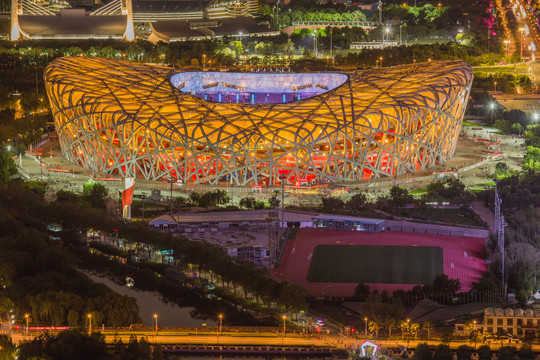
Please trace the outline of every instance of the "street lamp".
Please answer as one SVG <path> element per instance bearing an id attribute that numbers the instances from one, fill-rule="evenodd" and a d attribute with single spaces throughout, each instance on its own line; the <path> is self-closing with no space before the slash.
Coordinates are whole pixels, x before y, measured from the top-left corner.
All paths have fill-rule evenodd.
<path id="1" fill-rule="evenodd" d="M 490 105 L 490 123 L 492 127 L 493 125 L 493 112 L 496 106 L 496 105 L 493 101 Z"/>
<path id="2" fill-rule="evenodd" d="M 476 331 L 476 325 L 477 321 L 475 319 L 473 322 L 473 331 Z"/>
<path id="3" fill-rule="evenodd" d="M 366 317 L 364 318 L 365 326 L 365 331 L 364 333 L 367 338 L 367 332 L 368 318 Z"/>
<path id="4" fill-rule="evenodd" d="M 525 29 L 526 28 L 520 27 L 519 30 L 521 34 L 520 39 L 520 58 L 522 62 L 523 60 L 523 37 Z"/>
<path id="5" fill-rule="evenodd" d="M 496 93 L 497 89 L 497 81 L 494 81 L 494 90 Z"/>
<path id="6" fill-rule="evenodd" d="M 286 323 L 285 325 L 286 317 L 284 314 L 282 317 L 283 322 L 283 326 L 282 341 L 282 347 L 284 343 L 285 332 L 286 330 Z"/>
<path id="7" fill-rule="evenodd" d="M 206 62 L 206 54 L 203 54 L 203 70 L 205 68 Z"/>
<path id="8" fill-rule="evenodd" d="M 384 42 L 384 34 L 386 34 L 386 38 L 388 42 L 389 38 L 389 35 L 391 30 L 389 26 L 388 26 L 386 27 L 385 27 L 383 35 L 383 44 Z"/>
<path id="9" fill-rule="evenodd" d="M 222 323 L 223 315 L 221 314 L 219 314 L 219 331 L 220 335 L 222 331 Z"/>
<path id="10" fill-rule="evenodd" d="M 382 55 L 379 59 L 380 61 L 380 67 L 382 68 L 383 67 L 382 63 L 383 59 Z"/>
<path id="11" fill-rule="evenodd" d="M 534 120 L 537 121 L 538 121 L 539 117 L 539 114 L 538 113 L 534 113 L 533 116 Z"/>
<path id="12" fill-rule="evenodd" d="M 88 331 L 90 335 L 92 332 L 92 314 L 89 314 L 87 315 L 89 323 L 89 327 Z"/>
<path id="13" fill-rule="evenodd" d="M 154 314 L 153 317 L 155 321 L 155 332 L 157 335 L 158 329 L 158 315 L 156 314 Z"/>
<path id="14" fill-rule="evenodd" d="M 409 348 L 410 336 L 410 319 L 407 319 L 407 348 Z"/>
<path id="15" fill-rule="evenodd" d="M 26 335 L 28 335 L 29 327 L 29 314 L 25 314 L 24 316 L 26 320 Z"/>
<path id="16" fill-rule="evenodd" d="M 508 60 L 508 55 L 510 40 L 504 40 L 505 47 L 506 57 Z"/>

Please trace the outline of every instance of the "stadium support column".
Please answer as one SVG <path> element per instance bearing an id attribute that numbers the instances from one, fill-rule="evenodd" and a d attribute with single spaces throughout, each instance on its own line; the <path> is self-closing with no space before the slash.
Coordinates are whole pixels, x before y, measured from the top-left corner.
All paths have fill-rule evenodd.
<path id="1" fill-rule="evenodd" d="M 126 30 L 124 34 L 125 39 L 129 41 L 130 41 L 134 39 L 134 30 L 133 19 L 132 0 L 121 0 L 122 11 L 122 15 L 126 15 L 127 17 Z"/>
<path id="2" fill-rule="evenodd" d="M 18 15 L 22 15 L 23 12 L 22 7 L 22 0 L 12 0 L 11 3 L 11 33 L 10 33 L 12 41 L 16 41 L 20 39 L 21 35 L 20 31 L 20 27 L 18 19 Z"/>

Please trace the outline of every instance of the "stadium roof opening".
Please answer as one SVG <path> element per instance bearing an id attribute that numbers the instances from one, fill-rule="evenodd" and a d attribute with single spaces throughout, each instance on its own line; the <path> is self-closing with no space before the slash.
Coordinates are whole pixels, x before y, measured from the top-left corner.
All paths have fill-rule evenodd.
<path id="1" fill-rule="evenodd" d="M 345 83 L 349 77 L 345 74 L 333 73 L 232 73 L 210 72 L 182 72 L 171 76 L 170 80 L 172 85 L 183 92 L 189 93 L 207 101 L 223 103 L 267 104 L 286 103 L 300 100 L 319 95 L 334 89 Z"/>

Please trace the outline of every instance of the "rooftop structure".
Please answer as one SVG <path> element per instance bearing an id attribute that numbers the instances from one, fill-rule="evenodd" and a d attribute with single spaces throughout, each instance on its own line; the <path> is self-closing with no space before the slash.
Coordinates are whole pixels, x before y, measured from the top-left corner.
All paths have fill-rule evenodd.
<path id="1" fill-rule="evenodd" d="M 113 5 L 117 3 L 117 7 L 104 6 L 104 8 L 93 12 L 88 11 L 83 8 L 67 8 L 53 9 L 44 7 L 30 0 L 12 0 L 11 29 L 11 40 L 30 39 L 121 39 L 133 40 L 134 35 L 131 4 L 131 0 L 125 0 L 121 2 L 117 0 L 113 1 Z"/>
<path id="2" fill-rule="evenodd" d="M 302 211 L 280 210 L 276 214 L 281 227 L 312 228 L 373 232 L 386 231 L 411 233 L 429 235 L 435 235 L 456 237 L 487 238 L 489 234 L 488 230 L 475 228 L 416 223 L 412 222 L 380 219 Z M 167 230 L 181 232 L 196 232 L 229 230 L 254 229 L 262 229 L 270 227 L 273 220 L 274 210 L 264 210 L 234 211 L 224 211 L 176 214 L 172 217 L 168 214 L 162 215 L 150 221 L 148 225 L 158 230 Z"/>
<path id="3" fill-rule="evenodd" d="M 45 84 L 64 157 L 74 163 L 97 172 L 128 177 L 142 177 L 149 180 L 177 179 L 185 183 L 232 184 L 245 185 L 311 182 L 318 183 L 355 181 L 372 177 L 393 176 L 424 169 L 444 162 L 454 153 L 472 81 L 472 68 L 462 61 L 438 61 L 349 73 L 302 73 L 294 74 L 272 73 L 187 73 L 181 70 L 127 62 L 86 57 L 57 58 L 45 70 Z"/>
<path id="4" fill-rule="evenodd" d="M 253 32 L 259 35 L 276 34 L 265 27 L 258 26 L 251 18 L 234 23 L 227 22 L 229 18 L 248 17 L 257 13 L 258 7 L 258 0 L 238 0 L 234 1 L 212 0 L 113 0 L 101 5 L 91 0 L 79 0 L 44 2 L 29 0 L 12 0 L 11 27 L 11 40 L 28 39 L 122 39 L 132 40 L 135 36 L 134 31 L 134 23 L 151 23 L 157 29 L 152 39 L 156 41 L 176 41 L 187 37 L 193 40 L 214 36 L 235 35 L 243 30 L 244 35 Z M 206 33 L 199 31 L 194 34 L 190 32 L 194 28 L 186 22 L 187 20 L 199 23 L 218 20 L 226 22 L 210 26 Z"/>
<path id="5" fill-rule="evenodd" d="M 149 41 L 156 42 L 163 41 L 167 42 L 186 41 L 194 41 L 217 37 L 218 38 L 225 36 L 241 37 L 246 36 L 272 36 L 279 35 L 279 30 L 273 30 L 267 25 L 257 23 L 252 17 L 240 16 L 235 18 L 226 18 L 218 20 L 183 20 L 161 21 L 151 23 L 152 34 L 149 37 Z"/>

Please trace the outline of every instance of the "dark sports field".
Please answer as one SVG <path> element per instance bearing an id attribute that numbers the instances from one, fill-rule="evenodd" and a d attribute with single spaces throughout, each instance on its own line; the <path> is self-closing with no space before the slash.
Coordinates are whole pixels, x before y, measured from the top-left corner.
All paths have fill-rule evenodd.
<path id="1" fill-rule="evenodd" d="M 436 276 L 443 273 L 443 251 L 441 247 L 435 246 L 389 246 L 367 245 L 317 245 L 314 249 L 307 277 L 308 282 L 353 283 L 409 284 L 423 284 L 431 282 Z"/>

